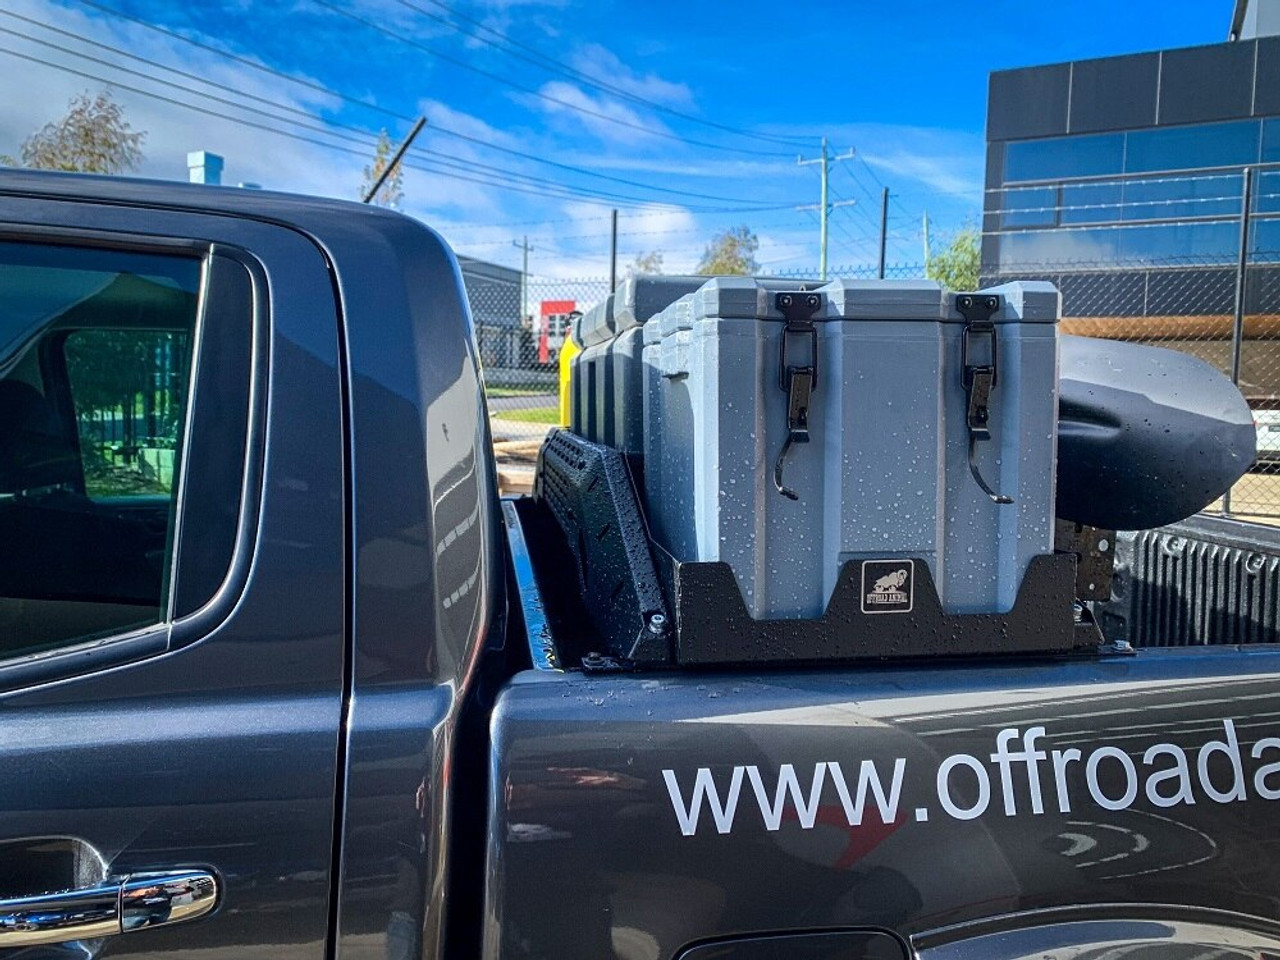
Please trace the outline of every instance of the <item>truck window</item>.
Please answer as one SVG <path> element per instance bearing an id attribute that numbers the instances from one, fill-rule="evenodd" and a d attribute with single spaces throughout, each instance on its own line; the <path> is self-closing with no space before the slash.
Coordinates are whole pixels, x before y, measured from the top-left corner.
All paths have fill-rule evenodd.
<path id="1" fill-rule="evenodd" d="M 135 502 L 170 500 L 174 490 L 176 460 L 187 393 L 189 336 L 187 332 L 137 330 L 83 329 L 68 334 L 62 346 L 76 423 L 87 497 L 100 502 L 114 498 Z"/>
<path id="2" fill-rule="evenodd" d="M 191 371 L 192 350 L 202 270 L 199 258 L 0 242 L 0 532 L 0 659 L 56 648 L 153 625 L 165 620 Z"/>

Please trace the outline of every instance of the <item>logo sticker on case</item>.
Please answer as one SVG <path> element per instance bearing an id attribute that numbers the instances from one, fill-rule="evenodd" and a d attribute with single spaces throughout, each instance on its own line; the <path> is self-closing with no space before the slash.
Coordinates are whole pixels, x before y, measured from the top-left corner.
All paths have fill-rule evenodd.
<path id="1" fill-rule="evenodd" d="M 864 614 L 910 613 L 913 608 L 914 561 L 910 559 L 891 560 L 867 560 L 862 563 L 862 596 L 861 609 Z"/>

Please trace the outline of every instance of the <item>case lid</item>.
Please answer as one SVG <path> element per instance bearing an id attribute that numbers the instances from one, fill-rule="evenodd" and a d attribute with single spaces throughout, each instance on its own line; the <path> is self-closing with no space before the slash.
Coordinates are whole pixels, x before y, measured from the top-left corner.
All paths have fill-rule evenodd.
<path id="1" fill-rule="evenodd" d="M 666 276 L 656 275 L 627 278 L 614 293 L 614 328 L 617 333 L 645 324 L 679 298 L 696 290 L 706 282 L 706 276 Z"/>
<path id="2" fill-rule="evenodd" d="M 820 289 L 821 283 L 811 280 L 797 279 L 738 277 L 711 277 L 691 297 L 691 322 L 706 319 L 757 319 L 784 320 L 783 314 L 774 307 L 773 296 L 775 292 L 787 290 L 799 291 Z"/>
<path id="3" fill-rule="evenodd" d="M 657 325 L 657 333 L 660 338 L 669 336 L 679 330 L 687 330 L 692 328 L 694 299 L 697 294 L 693 293 L 684 296 L 672 303 L 655 318 L 656 323 L 647 324 L 646 328 Z"/>
<path id="4" fill-rule="evenodd" d="M 661 319 L 664 313 L 659 313 L 648 322 L 641 327 L 643 344 L 647 346 L 653 344 L 658 343 L 662 340 L 661 323 Z"/>
<path id="5" fill-rule="evenodd" d="M 962 324 L 966 322 L 954 305 L 957 294 L 930 280 L 882 280 L 838 279 L 821 286 L 813 281 L 740 277 L 717 277 L 709 280 L 689 297 L 689 318 L 662 315 L 662 336 L 705 319 L 739 319 L 784 320 L 774 304 L 774 293 L 785 290 L 815 290 L 825 296 L 825 305 L 812 319 L 816 322 L 855 320 L 867 322 L 911 321 Z M 1002 296 L 1001 308 L 990 318 L 996 323 L 1056 323 L 1060 315 L 1060 295 L 1052 284 L 1041 281 L 1017 281 L 979 291 Z"/>
<path id="6" fill-rule="evenodd" d="M 614 303 L 614 294 L 610 294 L 606 299 L 598 303 L 583 314 L 579 322 L 580 336 L 577 340 L 584 348 L 608 341 L 615 333 L 613 317 Z"/>
<path id="7" fill-rule="evenodd" d="M 1061 311 L 1061 297 L 1054 284 L 1044 281 L 1015 281 L 977 291 L 981 294 L 996 294 L 1002 297 L 1001 307 L 990 319 L 995 323 L 1058 323 Z M 946 292 L 946 312 L 943 317 L 944 322 L 960 324 L 966 322 L 955 308 L 956 293 Z"/>
<path id="8" fill-rule="evenodd" d="M 944 309 L 954 309 L 951 303 L 944 308 L 944 291 L 940 284 L 931 280 L 897 280 L 893 281 L 850 279 L 837 279 L 820 288 L 819 292 L 825 295 L 826 303 L 822 312 L 814 317 L 815 321 L 832 320 L 902 321 L 907 320 L 938 322 L 944 314 Z"/>

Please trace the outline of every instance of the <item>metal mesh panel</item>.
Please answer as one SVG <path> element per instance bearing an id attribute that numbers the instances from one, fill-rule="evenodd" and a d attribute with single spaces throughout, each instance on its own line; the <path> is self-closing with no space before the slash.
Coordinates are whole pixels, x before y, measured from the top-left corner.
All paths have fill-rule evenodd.
<path id="1" fill-rule="evenodd" d="M 1228 495 L 1207 511 L 1267 521 L 1280 518 L 1280 366 L 1280 267 L 1274 266 L 1280 256 L 1255 251 L 1243 277 L 1243 309 L 1237 337 L 1236 304 L 1239 271 L 1235 265 L 1223 265 L 1221 257 L 1179 257 L 1154 261 L 1057 263 L 1050 267 L 1034 264 L 1003 265 L 998 275 L 984 278 L 989 283 L 1015 279 L 1049 280 L 1062 292 L 1063 333 L 1152 344 L 1194 355 L 1236 380 L 1256 416 L 1259 440 L 1259 462 Z"/>

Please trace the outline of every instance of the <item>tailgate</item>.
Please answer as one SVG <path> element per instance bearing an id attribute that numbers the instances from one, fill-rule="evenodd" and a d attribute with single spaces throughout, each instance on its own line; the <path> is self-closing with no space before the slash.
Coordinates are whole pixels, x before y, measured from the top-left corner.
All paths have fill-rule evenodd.
<path id="1" fill-rule="evenodd" d="M 776 941 L 767 956 L 882 956 L 902 953 L 904 937 L 929 946 L 962 939 L 995 916 L 1014 928 L 1049 923 L 1066 907 L 1075 921 L 1119 916 L 1165 918 L 1176 941 L 1178 918 L 1213 918 L 1220 927 L 1261 929 L 1280 913 L 1276 798 L 1280 798 L 1280 654 L 1222 650 L 1154 651 L 1103 661 L 715 675 L 592 675 L 531 671 L 517 677 L 502 694 L 492 718 L 486 956 L 673 958 L 692 944 L 750 935 L 841 930 L 885 930 L 860 952 L 805 952 Z"/>

